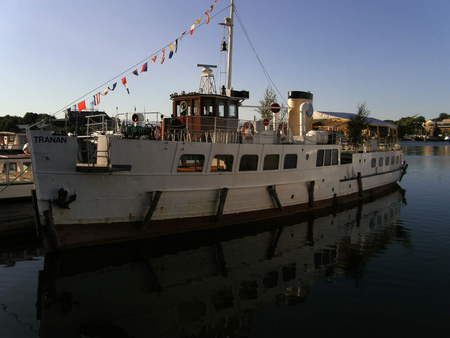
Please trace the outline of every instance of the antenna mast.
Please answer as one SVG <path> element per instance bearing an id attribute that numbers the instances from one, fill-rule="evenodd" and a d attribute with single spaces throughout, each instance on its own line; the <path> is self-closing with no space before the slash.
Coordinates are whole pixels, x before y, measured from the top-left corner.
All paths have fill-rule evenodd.
<path id="1" fill-rule="evenodd" d="M 231 84 L 232 76 L 232 61 L 233 41 L 233 37 L 234 15 L 234 0 L 230 0 L 230 16 L 225 19 L 225 24 L 228 28 L 228 41 L 227 62 L 227 74 L 226 89 L 231 90 L 232 86 Z"/>

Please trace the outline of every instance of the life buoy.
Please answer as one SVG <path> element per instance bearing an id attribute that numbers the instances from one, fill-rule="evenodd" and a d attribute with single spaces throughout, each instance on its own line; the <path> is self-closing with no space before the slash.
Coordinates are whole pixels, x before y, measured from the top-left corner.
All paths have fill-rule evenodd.
<path id="1" fill-rule="evenodd" d="M 247 139 L 252 139 L 255 132 L 255 129 L 253 124 L 247 121 L 248 122 L 245 122 L 241 128 L 241 134 Z"/>
<path id="2" fill-rule="evenodd" d="M 155 126 L 153 129 L 153 136 L 155 140 L 159 140 L 161 137 L 161 127 L 159 126 Z"/>

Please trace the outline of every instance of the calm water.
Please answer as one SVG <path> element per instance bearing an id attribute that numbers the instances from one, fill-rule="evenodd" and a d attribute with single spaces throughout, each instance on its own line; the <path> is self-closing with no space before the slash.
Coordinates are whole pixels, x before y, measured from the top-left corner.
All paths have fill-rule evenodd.
<path id="1" fill-rule="evenodd" d="M 397 190 L 357 207 L 314 219 L 298 219 L 280 222 L 277 227 L 263 226 L 259 229 L 233 230 L 184 236 L 157 241 L 147 241 L 85 249 L 59 255 L 41 255 L 34 242 L 0 241 L 0 337 L 287 337 L 298 337 L 306 333 L 324 336 L 344 334 L 348 336 L 439 335 L 448 336 L 450 326 L 450 145 L 412 143 L 404 143 L 409 169 L 401 184 L 406 192 Z"/>

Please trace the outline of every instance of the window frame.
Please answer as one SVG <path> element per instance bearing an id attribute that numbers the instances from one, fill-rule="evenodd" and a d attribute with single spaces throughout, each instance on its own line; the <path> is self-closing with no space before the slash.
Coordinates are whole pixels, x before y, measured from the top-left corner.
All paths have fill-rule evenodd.
<path id="1" fill-rule="evenodd" d="M 188 173 L 201 173 L 204 171 L 205 167 L 205 157 L 207 157 L 203 154 L 180 154 L 182 155 L 178 157 L 177 165 L 176 169 L 177 173 L 185 174 Z M 179 170 L 185 167 L 180 167 L 180 164 L 183 158 L 189 156 L 198 156 L 202 158 L 201 166 L 201 170 L 196 170 L 192 171 L 188 170 Z M 189 169 L 191 167 L 186 167 L 186 169 Z M 186 159 L 188 160 L 192 160 L 193 159 Z M 193 160 L 195 161 L 197 161 L 198 160 Z M 192 167 L 196 167 L 196 164 L 195 166 Z"/>
<path id="2" fill-rule="evenodd" d="M 265 154 L 263 162 L 263 171 L 272 171 L 279 170 L 280 166 L 280 154 Z M 268 157 L 277 157 L 276 166 L 276 168 L 272 168 L 266 169 L 266 161 Z M 271 162 L 270 164 L 275 164 L 275 162 Z"/>
<path id="3" fill-rule="evenodd" d="M 239 166 L 238 171 L 241 172 L 257 172 L 258 170 L 259 159 L 259 155 L 257 154 L 244 154 L 240 156 L 239 162 Z M 242 162 L 244 157 L 256 157 L 256 162 L 255 169 L 242 169 Z"/>
<path id="4" fill-rule="evenodd" d="M 288 170 L 297 169 L 298 167 L 298 154 L 294 153 L 289 153 L 291 154 L 286 154 L 284 155 L 283 164 L 283 170 Z M 295 156 L 295 167 L 286 168 L 286 158 L 289 156 Z"/>
<path id="5" fill-rule="evenodd" d="M 323 167 L 324 165 L 325 152 L 324 149 L 318 149 L 316 155 L 316 167 Z M 321 158 L 320 164 L 319 166 L 319 158 Z"/>
<path id="6" fill-rule="evenodd" d="M 230 154 L 215 154 L 212 159 L 210 164 L 209 171 L 209 172 L 214 173 L 231 173 L 233 172 L 234 160 L 234 155 Z M 231 157 L 231 161 L 230 170 L 219 170 L 213 171 L 212 169 L 213 165 L 212 165 L 214 160 L 217 158 L 220 160 L 219 157 L 224 157 L 227 156 Z M 217 168 L 219 166 L 219 162 L 218 164 Z"/>

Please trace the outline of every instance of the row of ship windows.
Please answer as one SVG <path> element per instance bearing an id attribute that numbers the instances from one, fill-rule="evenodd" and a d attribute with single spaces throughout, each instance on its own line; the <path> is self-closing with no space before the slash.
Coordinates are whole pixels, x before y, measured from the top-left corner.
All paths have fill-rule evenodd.
<path id="1" fill-rule="evenodd" d="M 180 157 L 177 172 L 202 172 L 204 167 L 205 156 L 201 154 L 185 154 Z M 212 160 L 210 170 L 212 172 L 231 172 L 233 168 L 234 155 L 217 154 Z M 258 162 L 259 158 L 258 155 L 251 155 L 243 155 L 240 160 L 239 167 L 239 171 L 256 171 L 258 167 Z M 263 170 L 279 170 L 280 155 L 278 154 L 269 154 L 264 157 Z M 297 168 L 297 154 L 287 154 L 284 156 L 283 169 L 293 169 Z"/>
<path id="2" fill-rule="evenodd" d="M 386 158 L 380 157 L 378 160 L 378 166 L 381 167 L 384 165 L 388 166 L 390 164 L 392 165 L 397 164 L 397 166 L 400 162 L 400 158 L 397 154 L 397 156 L 388 157 L 390 156 L 384 157 Z M 371 167 L 374 168 L 377 166 L 377 160 L 376 158 L 372 158 L 371 163 Z"/>
<path id="3" fill-rule="evenodd" d="M 205 156 L 201 154 L 185 154 L 180 157 L 177 172 L 202 172 L 204 167 Z M 210 172 L 231 172 L 233 169 L 233 163 L 234 159 L 233 155 L 219 154 L 221 155 L 215 155 L 211 163 Z M 334 165 L 338 165 L 338 149 L 329 149 L 325 150 L 319 150 L 317 156 L 316 165 L 317 167 Z M 259 155 L 248 154 L 241 157 L 239 165 L 239 171 L 257 171 L 258 167 Z M 269 154 L 264 156 L 263 170 L 279 170 L 280 155 L 278 154 Z M 283 164 L 283 169 L 296 169 L 297 167 L 298 158 L 297 154 L 285 154 Z M 309 154 L 306 154 L 306 160 L 309 160 Z"/>

